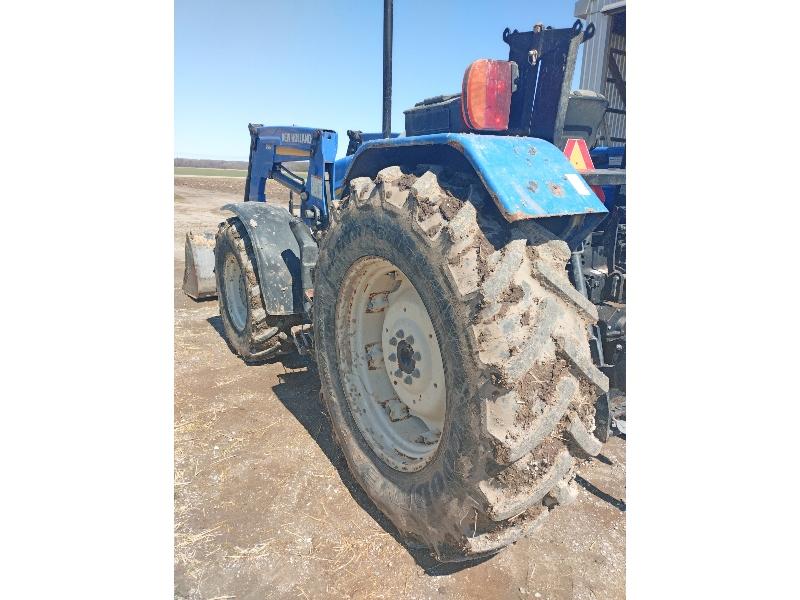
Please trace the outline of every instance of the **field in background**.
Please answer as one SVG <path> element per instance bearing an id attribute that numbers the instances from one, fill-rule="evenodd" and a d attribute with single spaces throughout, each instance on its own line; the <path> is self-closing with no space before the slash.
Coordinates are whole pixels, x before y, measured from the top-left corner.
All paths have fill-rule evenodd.
<path id="1" fill-rule="evenodd" d="M 204 176 L 227 177 L 246 177 L 247 171 L 238 169 L 209 168 L 183 167 L 176 166 L 174 169 L 174 174 L 184 176 Z"/>
<path id="2" fill-rule="evenodd" d="M 224 177 L 245 178 L 247 174 L 247 169 L 211 168 L 185 167 L 174 166 L 174 176 L 192 176 L 215 177 Z M 307 165 L 303 163 L 286 163 L 287 168 L 301 177 L 307 176 Z"/>

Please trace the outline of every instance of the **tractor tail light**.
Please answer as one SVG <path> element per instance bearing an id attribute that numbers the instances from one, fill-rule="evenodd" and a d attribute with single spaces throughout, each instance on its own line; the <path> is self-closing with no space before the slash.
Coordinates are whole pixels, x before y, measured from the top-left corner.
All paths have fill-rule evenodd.
<path id="1" fill-rule="evenodd" d="M 473 62 L 465 71 L 462 88 L 462 111 L 465 122 L 472 130 L 502 131 L 508 129 L 508 124 L 511 100 L 513 77 L 513 62 L 485 59 L 480 59 Z"/>

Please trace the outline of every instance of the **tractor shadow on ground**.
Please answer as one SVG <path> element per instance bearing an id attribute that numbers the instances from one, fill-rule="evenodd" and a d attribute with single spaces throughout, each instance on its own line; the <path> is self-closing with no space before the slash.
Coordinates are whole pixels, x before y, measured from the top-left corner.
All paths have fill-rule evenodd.
<path id="1" fill-rule="evenodd" d="M 296 369 L 303 368 L 309 365 L 309 361 L 304 357 L 300 356 L 295 352 L 275 357 L 269 359 L 250 362 L 246 361 L 242 361 L 247 367 L 257 367 L 266 364 L 270 364 L 281 363 L 285 368 Z M 205 319 L 209 323 L 223 340 L 234 355 L 237 353 L 228 343 L 224 330 L 221 317 L 216 315 Z"/>
<path id="2" fill-rule="evenodd" d="M 577 483 L 587 491 L 596 497 L 608 503 L 622 512 L 626 512 L 626 502 L 611 495 L 601 490 L 591 483 L 579 475 L 575 475 L 575 482 Z"/>
<path id="3" fill-rule="evenodd" d="M 198 298 L 194 298 L 187 296 L 193 304 L 201 305 L 206 303 L 217 302 L 217 296 L 206 297 Z M 185 294 L 186 293 L 181 290 L 181 293 Z"/>
<path id="4" fill-rule="evenodd" d="M 225 335 L 222 323 L 222 319 L 219 315 L 215 315 L 206 319 L 206 320 L 214 329 L 223 340 L 227 343 L 227 339 Z"/>
<path id="5" fill-rule="evenodd" d="M 314 361 L 306 360 L 307 370 L 303 371 L 289 372 L 279 375 L 280 383 L 273 387 L 273 392 L 289 411 L 305 428 L 335 468 L 351 496 L 358 504 L 368 514 L 407 551 L 427 575 L 436 576 L 449 575 L 492 559 L 491 557 L 460 563 L 441 563 L 433 558 L 426 549 L 419 549 L 411 547 L 405 542 L 391 522 L 384 516 L 351 475 L 344 456 L 335 441 L 327 412 L 319 399 L 319 378 Z"/>

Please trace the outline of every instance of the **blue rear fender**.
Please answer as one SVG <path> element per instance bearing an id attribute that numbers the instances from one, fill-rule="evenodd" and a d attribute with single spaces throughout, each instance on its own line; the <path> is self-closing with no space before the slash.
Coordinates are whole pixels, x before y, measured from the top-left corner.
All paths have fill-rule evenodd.
<path id="1" fill-rule="evenodd" d="M 354 178 L 364 176 L 374 177 L 383 167 L 395 165 L 440 164 L 460 169 L 471 168 L 481 181 L 502 215 L 509 222 L 532 219 L 551 219 L 555 217 L 576 217 L 565 236 L 571 245 L 579 244 L 602 220 L 608 212 L 604 205 L 560 150 L 551 143 L 537 138 L 470 134 L 445 133 L 429 135 L 376 140 L 365 143 L 352 155 L 336 161 L 335 189 L 338 197 L 345 185 Z"/>

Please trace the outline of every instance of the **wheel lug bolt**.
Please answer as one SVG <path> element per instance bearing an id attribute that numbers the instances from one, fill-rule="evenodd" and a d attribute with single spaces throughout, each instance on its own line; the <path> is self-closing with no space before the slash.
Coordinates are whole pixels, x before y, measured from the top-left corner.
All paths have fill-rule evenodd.
<path id="1" fill-rule="evenodd" d="M 412 375 L 414 378 L 418 378 L 420 377 L 420 373 L 419 369 L 414 369 L 413 373 L 412 371 Z"/>
<path id="2" fill-rule="evenodd" d="M 416 362 L 417 361 L 421 360 L 421 355 L 418 351 L 413 354 L 413 358 Z"/>
<path id="3" fill-rule="evenodd" d="M 393 337 L 389 340 L 389 344 L 393 346 L 397 345 L 397 339 L 394 337 Z"/>
<path id="4" fill-rule="evenodd" d="M 407 375 L 404 379 L 403 381 L 408 385 L 409 385 L 412 383 L 412 379 L 411 377 Z"/>
<path id="5" fill-rule="evenodd" d="M 403 374 L 401 370 L 399 369 L 397 369 L 394 373 L 395 376 L 397 377 L 401 377 Z"/>
<path id="6" fill-rule="evenodd" d="M 407 342 L 411 345 L 413 345 L 414 341 L 414 339 L 412 335 L 409 335 L 406 339 Z"/>
<path id="7" fill-rule="evenodd" d="M 397 358 L 396 354 L 393 353 L 389 355 L 389 360 L 393 362 L 396 362 Z"/>
<path id="8" fill-rule="evenodd" d="M 404 338 L 404 333 L 402 329 L 401 329 L 396 332 L 396 337 L 401 339 Z"/>

